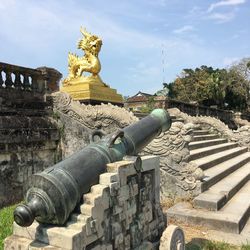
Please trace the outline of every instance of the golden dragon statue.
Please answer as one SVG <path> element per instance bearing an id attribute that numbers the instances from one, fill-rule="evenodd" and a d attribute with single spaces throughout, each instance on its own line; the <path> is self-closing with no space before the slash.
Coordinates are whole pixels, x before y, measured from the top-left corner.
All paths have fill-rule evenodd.
<path id="1" fill-rule="evenodd" d="M 91 34 L 81 27 L 80 30 L 83 36 L 83 37 L 78 43 L 78 49 L 84 50 L 84 56 L 80 57 L 75 54 L 69 52 L 68 59 L 68 68 L 69 72 L 68 76 L 64 81 L 64 85 L 69 85 L 74 84 L 72 80 L 81 78 L 82 81 L 91 82 L 100 82 L 105 85 L 107 84 L 103 83 L 99 75 L 98 75 L 101 69 L 101 64 L 98 55 L 101 49 L 102 44 L 102 40 L 97 36 Z M 88 72 L 92 75 L 84 75 L 83 72 Z"/>

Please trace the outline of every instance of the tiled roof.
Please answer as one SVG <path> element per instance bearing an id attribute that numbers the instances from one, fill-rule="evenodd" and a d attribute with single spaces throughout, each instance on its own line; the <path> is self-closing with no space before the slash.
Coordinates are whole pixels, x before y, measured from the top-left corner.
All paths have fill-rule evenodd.
<path id="1" fill-rule="evenodd" d="M 148 97 L 144 96 L 134 96 L 129 98 L 128 97 L 127 102 L 140 102 L 141 100 L 141 102 L 149 100 L 148 99 Z"/>

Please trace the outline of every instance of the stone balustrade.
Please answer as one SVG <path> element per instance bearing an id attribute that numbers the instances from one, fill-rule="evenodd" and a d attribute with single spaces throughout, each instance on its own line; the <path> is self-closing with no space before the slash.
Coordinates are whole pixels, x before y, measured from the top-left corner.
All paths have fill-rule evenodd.
<path id="1" fill-rule="evenodd" d="M 44 92 L 46 87 L 44 77 L 41 71 L 39 70 L 28 68 L 23 67 L 9 64 L 0 62 L 0 89 L 4 88 L 7 89 L 15 89 L 23 91 L 31 91 L 35 92 L 42 93 Z"/>
<path id="2" fill-rule="evenodd" d="M 179 110 L 192 116 L 208 116 L 216 118 L 222 121 L 227 124 L 230 128 L 235 129 L 236 129 L 236 126 L 233 121 L 234 119 L 234 112 L 229 110 L 224 110 L 213 107 L 209 107 L 200 105 L 193 103 L 188 103 L 177 100 L 171 99 L 166 99 L 165 106 L 165 108 L 178 108 Z"/>
<path id="3" fill-rule="evenodd" d="M 170 99 L 166 99 L 166 107 L 169 108 L 177 108 L 181 111 L 193 116 L 201 116 L 199 115 L 206 116 L 211 116 L 217 118 L 221 120 L 229 120 L 233 119 L 233 112 L 229 110 L 224 110 L 213 107 L 209 107 L 196 104 L 192 103 L 188 103 L 176 100 Z"/>
<path id="4" fill-rule="evenodd" d="M 13 65 L 1 62 L 0 63 L 0 89 L 14 89 L 22 91 L 28 91 L 36 93 L 50 93 L 54 91 L 59 91 L 59 82 L 62 76 L 60 72 L 52 68 L 44 67 L 40 67 L 36 69 L 28 68 L 20 66 Z"/>

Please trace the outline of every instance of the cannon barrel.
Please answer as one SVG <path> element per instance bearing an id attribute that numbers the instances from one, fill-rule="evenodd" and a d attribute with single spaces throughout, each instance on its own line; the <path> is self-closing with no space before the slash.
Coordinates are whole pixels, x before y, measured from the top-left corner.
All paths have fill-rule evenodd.
<path id="1" fill-rule="evenodd" d="M 135 155 L 139 152 L 159 134 L 169 129 L 171 125 L 171 120 L 169 114 L 164 109 L 155 109 L 149 115 L 137 122 L 101 139 L 97 143 L 92 143 L 70 157 L 39 173 L 32 175 L 26 185 L 27 192 L 25 198 L 26 204 L 19 205 L 14 212 L 14 221 L 21 226 L 28 226 L 32 224 L 35 218 L 39 222 L 52 224 L 63 225 L 80 200 L 83 194 L 88 192 L 91 186 L 97 183 L 100 174 L 106 171 L 106 164 L 112 162 L 119 161 L 126 155 Z"/>

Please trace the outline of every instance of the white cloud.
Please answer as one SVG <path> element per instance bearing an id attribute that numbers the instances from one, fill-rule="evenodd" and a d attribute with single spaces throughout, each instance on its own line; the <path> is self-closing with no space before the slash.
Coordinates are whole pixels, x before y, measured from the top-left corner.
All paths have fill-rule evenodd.
<path id="1" fill-rule="evenodd" d="M 223 23 L 231 21 L 235 16 L 236 15 L 232 12 L 226 13 L 221 13 L 215 12 L 217 13 L 213 13 L 209 15 L 205 18 L 210 19 L 217 21 L 219 23 Z"/>
<path id="2" fill-rule="evenodd" d="M 215 21 L 215 23 L 225 23 L 230 21 L 234 19 L 238 13 L 239 10 L 237 8 L 233 8 L 227 11 L 223 10 L 220 11 L 216 9 L 217 7 L 222 6 L 237 6 L 238 4 L 242 4 L 246 2 L 246 0 L 225 0 L 209 5 L 211 6 L 207 9 L 202 9 L 201 7 L 195 6 L 190 10 L 186 18 L 200 20 L 205 20 L 209 19 Z"/>
<path id="3" fill-rule="evenodd" d="M 212 12 L 215 8 L 217 8 L 221 6 L 236 6 L 242 4 L 243 4 L 247 1 L 245 0 L 222 0 L 224 1 L 220 1 L 216 3 L 211 4 L 208 9 L 208 12 Z"/>
<path id="4" fill-rule="evenodd" d="M 227 67 L 228 66 L 230 66 L 234 63 L 240 60 L 240 58 L 236 57 L 225 57 L 223 60 L 223 65 Z"/>
<path id="5" fill-rule="evenodd" d="M 194 27 L 190 25 L 186 25 L 182 27 L 173 31 L 173 33 L 177 34 L 181 34 L 195 30 L 194 29 Z"/>

